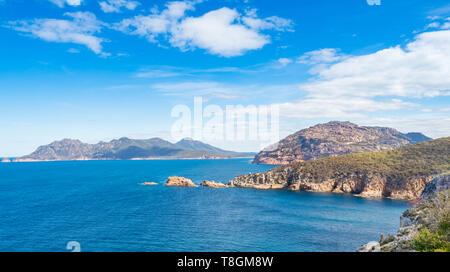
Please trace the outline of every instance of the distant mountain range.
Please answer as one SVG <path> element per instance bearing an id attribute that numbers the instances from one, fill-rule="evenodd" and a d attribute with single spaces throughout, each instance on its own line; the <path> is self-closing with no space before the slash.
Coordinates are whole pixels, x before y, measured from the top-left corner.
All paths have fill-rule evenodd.
<path id="1" fill-rule="evenodd" d="M 253 157 L 255 153 L 243 153 L 228 151 L 197 141 L 190 139 L 184 139 L 176 143 L 171 143 L 159 138 L 155 138 L 143 140 L 138 140 L 126 138 L 122 138 L 108 142 L 100 142 L 97 144 L 90 144 L 84 143 L 78 140 L 65 139 L 60 141 L 56 141 L 48 145 L 41 146 L 35 151 L 29 155 L 18 158 L 14 161 L 20 162 L 31 161 L 51 161 L 74 160 L 127 160 L 167 158 L 168 159 L 215 159 L 226 158 Z"/>
<path id="2" fill-rule="evenodd" d="M 258 153 L 252 163 L 260 164 L 283 165 L 291 163 L 311 160 L 325 157 L 342 155 L 354 153 L 369 152 L 395 148 L 431 140 L 432 139 L 420 133 L 410 133 L 404 134 L 392 128 L 359 126 L 349 122 L 342 122 L 335 121 L 324 124 L 321 124 L 305 129 L 299 131 L 289 136 L 282 140 L 277 144 Z"/>

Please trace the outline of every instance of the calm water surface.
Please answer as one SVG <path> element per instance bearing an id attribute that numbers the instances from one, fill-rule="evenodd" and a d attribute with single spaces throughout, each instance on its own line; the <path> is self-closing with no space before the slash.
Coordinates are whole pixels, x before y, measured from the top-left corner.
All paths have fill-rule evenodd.
<path id="1" fill-rule="evenodd" d="M 68 241 L 80 242 L 82 251 L 353 251 L 363 243 L 372 240 L 378 240 L 380 233 L 395 233 L 398 227 L 400 214 L 408 208 L 406 202 L 391 200 L 370 200 L 346 195 L 275 191 L 229 188 L 223 189 L 197 188 L 174 188 L 162 186 L 140 186 L 140 182 L 149 181 L 164 183 L 168 176 L 186 176 L 198 184 L 205 179 L 226 182 L 236 175 L 269 170 L 271 166 L 251 165 L 248 159 L 228 160 L 104 161 L 21 163 L 0 164 L 0 251 L 65 251 Z"/>

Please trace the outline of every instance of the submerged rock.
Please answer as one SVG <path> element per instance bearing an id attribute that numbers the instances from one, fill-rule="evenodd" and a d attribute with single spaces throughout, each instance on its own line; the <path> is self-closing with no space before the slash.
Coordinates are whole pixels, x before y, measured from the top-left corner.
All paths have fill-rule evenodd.
<path id="1" fill-rule="evenodd" d="M 182 177 L 169 177 L 165 184 L 166 186 L 181 187 L 197 187 L 197 185 L 196 184 L 192 182 L 192 180 Z"/>
<path id="2" fill-rule="evenodd" d="M 228 185 L 218 182 L 210 181 L 203 181 L 200 185 L 205 187 L 216 188 L 224 188 L 229 187 Z"/>
<path id="3" fill-rule="evenodd" d="M 152 182 L 143 182 L 145 183 L 141 183 L 141 185 L 150 186 L 158 185 L 158 183 Z"/>

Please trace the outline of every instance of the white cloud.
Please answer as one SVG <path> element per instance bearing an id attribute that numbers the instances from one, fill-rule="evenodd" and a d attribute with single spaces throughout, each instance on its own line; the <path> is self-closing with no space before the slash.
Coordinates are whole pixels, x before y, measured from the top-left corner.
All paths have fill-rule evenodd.
<path id="1" fill-rule="evenodd" d="M 429 24 L 424 28 L 426 29 L 435 28 L 439 28 L 440 24 L 437 22 L 433 22 Z"/>
<path id="2" fill-rule="evenodd" d="M 185 96 L 189 97 L 196 96 L 201 96 L 207 99 L 211 98 L 230 99 L 235 99 L 241 96 L 238 90 L 232 87 L 226 86 L 220 83 L 216 82 L 204 81 L 198 82 L 191 82 L 169 83 L 161 83 L 152 85 L 151 88 L 156 90 L 166 95 L 171 96 Z"/>
<path id="3" fill-rule="evenodd" d="M 140 78 L 164 78 L 171 77 L 182 76 L 183 74 L 176 72 L 169 71 L 165 70 L 151 70 L 149 71 L 144 71 L 138 72 L 135 76 L 135 77 Z"/>
<path id="4" fill-rule="evenodd" d="M 260 49 L 270 42 L 270 37 L 259 33 L 238 23 L 239 13 L 235 10 L 227 8 L 221 8 L 221 9 L 210 12 L 200 17 L 190 17 L 183 20 L 174 30 L 170 40 L 171 44 L 184 50 L 198 47 L 206 50 L 212 54 L 228 57 L 243 55 L 246 51 Z"/>
<path id="5" fill-rule="evenodd" d="M 441 26 L 441 29 L 450 29 L 450 17 L 448 18 L 447 18 L 445 23 Z"/>
<path id="6" fill-rule="evenodd" d="M 162 34 L 167 34 L 171 28 L 178 23 L 179 19 L 185 16 L 185 12 L 194 8 L 192 2 L 169 2 L 164 10 L 160 14 L 155 10 L 152 14 L 145 16 L 140 15 L 129 19 L 125 19 L 114 26 L 115 29 L 129 34 L 145 37 L 152 42 L 156 42 L 155 38 Z"/>
<path id="7" fill-rule="evenodd" d="M 281 58 L 279 60 L 278 58 L 278 62 L 282 65 L 280 66 L 284 67 L 293 62 L 291 59 L 287 58 Z"/>
<path id="8" fill-rule="evenodd" d="M 331 63 L 336 62 L 343 59 L 345 56 L 341 54 L 339 54 L 339 49 L 329 48 L 324 48 L 326 49 L 322 49 L 309 52 L 306 53 L 302 56 L 297 59 L 298 64 L 299 63 L 313 65 L 325 63 Z"/>
<path id="9" fill-rule="evenodd" d="M 279 104 L 282 116 L 290 118 L 306 118 L 313 119 L 318 118 L 341 119 L 364 118 L 376 113 L 406 109 L 432 114 L 428 108 L 421 109 L 420 105 L 409 102 L 404 99 L 427 97 L 445 96 L 450 95 L 450 37 L 450 31 L 435 31 L 420 34 L 403 48 L 399 46 L 388 48 L 371 54 L 360 56 L 339 55 L 335 49 L 323 49 L 310 52 L 299 58 L 297 62 L 312 65 L 317 73 L 309 82 L 299 85 L 299 90 L 305 94 L 305 98 L 292 102 Z"/>
<path id="10" fill-rule="evenodd" d="M 80 6 L 83 1 L 84 0 L 48 0 L 51 2 L 57 5 L 58 7 L 63 8 L 65 4 L 69 5 L 70 6 Z"/>
<path id="11" fill-rule="evenodd" d="M 441 95 L 450 95 L 450 42 L 450 31 L 436 31 L 423 33 L 417 36 L 415 40 L 409 43 L 403 48 L 399 46 L 388 48 L 369 55 L 348 57 L 344 60 L 318 72 L 318 76 L 310 82 L 302 85 L 301 89 L 317 97 L 357 96 L 362 97 L 392 96 L 403 97 L 433 97 Z"/>
<path id="12" fill-rule="evenodd" d="M 227 57 L 239 56 L 250 50 L 255 50 L 260 49 L 271 41 L 270 36 L 260 32 L 264 30 L 292 31 L 292 21 L 274 16 L 264 19 L 260 19 L 256 16 L 256 12 L 249 13 L 245 16 L 241 15 L 238 11 L 226 7 L 216 10 L 211 11 L 199 17 L 187 17 L 186 12 L 194 9 L 194 5 L 202 1 L 176 1 L 167 3 L 166 8 L 161 12 L 155 11 L 151 14 L 147 16 L 137 16 L 133 18 L 126 19 L 113 27 L 123 32 L 134 35 L 145 37 L 150 41 L 155 43 L 159 42 L 156 38 L 163 36 L 168 39 L 171 46 L 180 48 L 182 51 L 191 50 L 198 48 L 203 49 L 212 54 Z"/>
<path id="13" fill-rule="evenodd" d="M 416 107 L 418 105 L 397 99 L 393 99 L 384 101 L 380 101 L 359 97 L 355 97 L 351 96 L 347 97 L 343 96 L 344 97 L 333 98 L 311 97 L 292 103 L 277 104 L 280 108 L 280 115 L 285 117 L 294 118 L 328 118 L 332 119 L 341 118 L 361 118 L 365 117 L 365 114 L 383 111 L 400 110 L 400 109 Z"/>
<path id="14" fill-rule="evenodd" d="M 274 29 L 278 31 L 293 31 L 293 22 L 290 20 L 276 16 L 273 16 L 263 19 L 258 18 L 256 9 L 253 9 L 246 12 L 246 16 L 243 16 L 242 19 L 243 23 L 252 29 L 261 30 Z"/>
<path id="15" fill-rule="evenodd" d="M 108 0 L 100 2 L 99 3 L 99 4 L 104 13 L 120 12 L 121 8 L 125 8 L 129 10 L 135 10 L 140 4 L 139 2 L 130 0 Z"/>
<path id="16" fill-rule="evenodd" d="M 80 52 L 79 50 L 74 48 L 71 48 L 66 51 L 73 54 L 81 53 Z"/>
<path id="17" fill-rule="evenodd" d="M 102 23 L 96 19 L 95 15 L 89 12 L 75 12 L 73 13 L 65 13 L 64 15 L 72 18 L 72 20 L 52 19 L 38 19 L 27 21 L 17 21 L 9 22 L 10 27 L 17 31 L 28 33 L 35 37 L 37 37 L 49 42 L 72 43 L 84 45 L 97 54 L 104 56 L 109 54 L 102 52 L 102 47 L 101 43 L 105 40 L 101 38 L 94 36 L 94 34 L 100 32 L 102 27 Z"/>

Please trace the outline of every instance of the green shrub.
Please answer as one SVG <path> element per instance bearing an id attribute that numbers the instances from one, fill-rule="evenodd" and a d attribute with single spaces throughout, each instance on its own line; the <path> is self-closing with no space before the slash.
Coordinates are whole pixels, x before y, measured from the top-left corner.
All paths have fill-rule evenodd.
<path id="1" fill-rule="evenodd" d="M 345 155 L 295 163 L 277 168 L 272 170 L 272 172 L 282 172 L 287 168 L 291 168 L 295 169 L 299 177 L 311 179 L 315 182 L 322 182 L 326 179 L 344 177 L 354 174 L 365 176 L 366 175 L 381 175 L 387 177 L 389 181 L 396 183 L 402 183 L 406 178 L 417 177 L 424 177 L 441 173 L 450 172 L 450 137 L 448 137 L 390 150 Z"/>
<path id="2" fill-rule="evenodd" d="M 421 229 L 419 233 L 415 236 L 413 244 L 416 251 L 423 252 L 450 252 L 450 242 L 446 241 L 446 237 L 440 234 L 430 232 L 428 228 L 424 227 L 426 228 Z"/>

